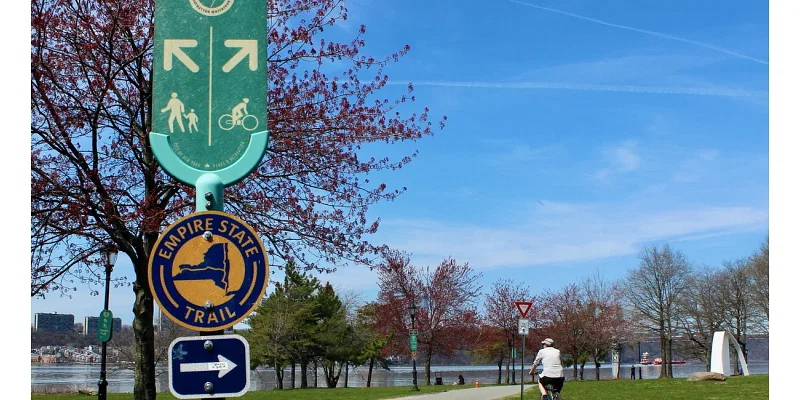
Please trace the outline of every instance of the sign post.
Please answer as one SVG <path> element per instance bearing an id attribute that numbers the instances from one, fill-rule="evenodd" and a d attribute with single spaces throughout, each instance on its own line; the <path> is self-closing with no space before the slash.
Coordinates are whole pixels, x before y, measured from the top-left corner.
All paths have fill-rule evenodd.
<path id="1" fill-rule="evenodd" d="M 522 341 L 521 361 L 520 363 L 521 371 L 520 376 L 521 386 L 520 399 L 524 400 L 524 364 L 525 342 L 529 329 L 529 321 L 526 317 L 532 305 L 532 302 L 526 301 L 515 301 L 515 305 L 519 311 L 521 316 L 519 320 L 518 333 Z"/>
<path id="2" fill-rule="evenodd" d="M 243 221 L 224 212 L 223 189 L 240 181 L 253 171 L 262 159 L 268 144 L 267 117 L 267 2 L 223 0 L 159 0 L 155 3 L 152 114 L 152 128 L 149 139 L 154 156 L 165 172 L 177 180 L 196 189 L 196 212 L 173 223 L 159 238 L 150 256 L 149 281 L 154 298 L 167 316 L 180 325 L 199 331 L 211 342 L 222 335 L 224 330 L 242 320 L 257 307 L 266 289 L 268 272 L 267 254 L 259 236 Z M 170 391 L 179 398 L 220 398 L 220 393 L 212 382 L 199 394 L 186 395 L 170 381 Z M 249 362 L 239 362 L 237 371 L 249 376 Z M 209 373 L 194 363 L 194 370 L 184 376 L 197 376 L 200 372 Z M 228 396 L 242 396 L 249 385 L 241 391 L 229 391 Z M 231 360 L 247 350 L 237 347 L 237 354 L 225 357 Z M 189 358 L 197 356 L 201 350 L 187 350 Z"/>

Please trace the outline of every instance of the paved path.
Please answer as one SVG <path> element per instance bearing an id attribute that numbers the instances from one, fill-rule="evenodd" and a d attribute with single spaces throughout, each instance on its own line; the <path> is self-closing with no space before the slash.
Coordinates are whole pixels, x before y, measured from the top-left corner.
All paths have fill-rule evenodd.
<path id="1" fill-rule="evenodd" d="M 499 399 L 514 395 L 520 395 L 520 385 L 503 385 L 501 386 L 493 386 L 477 388 L 462 389 L 458 389 L 445 392 L 399 398 L 395 398 L 391 400 L 490 400 Z M 532 385 L 525 384 L 526 392 Z"/>

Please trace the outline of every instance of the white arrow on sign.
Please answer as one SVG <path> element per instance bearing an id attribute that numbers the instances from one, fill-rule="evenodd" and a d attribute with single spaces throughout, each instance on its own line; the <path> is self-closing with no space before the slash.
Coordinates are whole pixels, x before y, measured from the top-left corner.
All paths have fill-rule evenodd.
<path id="1" fill-rule="evenodd" d="M 223 356 L 218 354 L 218 362 L 184 363 L 180 364 L 180 372 L 196 372 L 219 371 L 218 378 L 221 378 L 234 369 L 237 365 Z"/>
<path id="2" fill-rule="evenodd" d="M 240 49 L 231 59 L 224 64 L 222 68 L 223 72 L 230 72 L 240 61 L 249 56 L 249 69 L 255 72 L 258 68 L 258 59 L 257 55 L 258 47 L 258 40 L 241 40 L 229 39 L 224 42 L 224 46 L 231 48 L 236 47 Z"/>
<path id="3" fill-rule="evenodd" d="M 185 54 L 181 48 L 184 47 L 196 47 L 198 42 L 196 40 L 188 39 L 164 39 L 164 69 L 168 71 L 172 69 L 173 63 L 173 56 L 177 57 L 189 70 L 195 73 L 199 71 L 198 65 Z"/>

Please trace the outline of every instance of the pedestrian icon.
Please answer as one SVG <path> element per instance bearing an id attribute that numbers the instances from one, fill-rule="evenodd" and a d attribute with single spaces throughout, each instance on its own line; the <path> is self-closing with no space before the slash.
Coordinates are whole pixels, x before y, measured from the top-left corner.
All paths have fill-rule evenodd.
<path id="1" fill-rule="evenodd" d="M 184 111 L 184 105 L 181 100 L 177 99 L 178 94 L 174 92 L 171 94 L 171 98 L 164 109 L 159 110 L 163 113 L 169 111 L 170 111 L 169 119 L 168 120 L 170 133 L 174 133 L 174 121 L 177 120 L 181 132 L 185 132 L 185 131 L 182 119 L 182 115 Z"/>
<path id="2" fill-rule="evenodd" d="M 184 115 L 184 116 L 188 121 L 188 127 L 190 134 L 192 131 L 192 127 L 196 133 L 198 130 L 197 125 L 198 117 L 195 113 L 194 109 L 191 109 L 189 114 Z"/>
<path id="3" fill-rule="evenodd" d="M 257 128 L 259 122 L 256 116 L 248 113 L 247 108 L 248 98 L 243 98 L 240 103 L 233 107 L 231 114 L 224 114 L 219 118 L 218 123 L 221 129 L 226 130 L 230 130 L 237 126 L 242 126 L 246 131 L 251 131 Z"/>

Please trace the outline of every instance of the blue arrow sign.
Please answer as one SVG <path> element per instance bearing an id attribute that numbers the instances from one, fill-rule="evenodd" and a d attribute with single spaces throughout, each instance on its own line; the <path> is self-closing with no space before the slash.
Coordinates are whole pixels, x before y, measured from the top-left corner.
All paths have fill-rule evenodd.
<path id="1" fill-rule="evenodd" d="M 171 344 L 169 350 L 169 385 L 171 393 L 177 398 L 184 399 L 239 397 L 248 391 L 250 384 L 250 360 L 249 345 L 243 337 L 238 335 L 214 335 L 210 336 L 184 337 L 175 339 Z"/>

